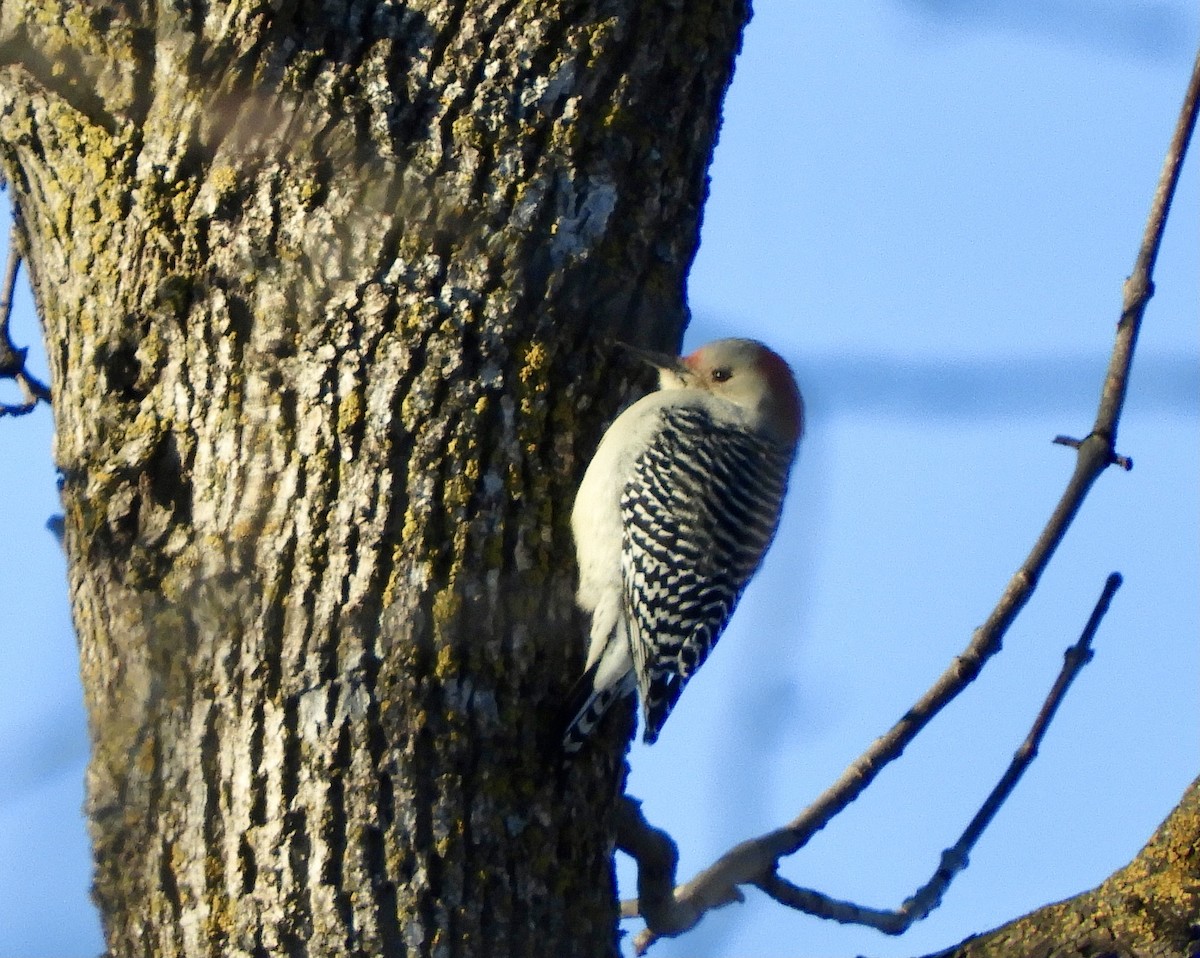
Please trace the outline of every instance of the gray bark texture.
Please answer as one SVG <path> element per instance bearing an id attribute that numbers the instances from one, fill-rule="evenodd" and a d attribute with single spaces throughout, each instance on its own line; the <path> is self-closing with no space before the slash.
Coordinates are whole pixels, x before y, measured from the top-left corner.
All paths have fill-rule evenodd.
<path id="1" fill-rule="evenodd" d="M 1096 888 L 1062 902 L 1051 904 L 992 931 L 971 938 L 952 948 L 926 958 L 1194 958 L 1200 954 L 1200 777 L 1191 783 L 1181 800 L 1135 859 Z"/>
<path id="2" fill-rule="evenodd" d="M 567 513 L 582 466 L 625 392 L 609 340 L 677 345 L 720 105 L 749 8 L 745 0 L 503 0 L 4 1 L 0 5 L 0 155 L 44 327 L 52 375 L 69 578 L 92 740 L 87 806 L 95 852 L 95 892 L 112 958 L 231 956 L 610 956 L 618 950 L 611 852 L 625 725 L 563 773 L 555 749 L 562 697 L 583 662 L 584 626 L 574 609 Z M 1173 955 L 1196 949 L 1197 827 L 1195 787 L 1144 853 L 1103 888 L 961 945 L 955 956 Z"/>
<path id="3" fill-rule="evenodd" d="M 708 164 L 747 2 L 368 0 L 3 1 L 0 11 L 0 155 L 44 327 L 52 375 L 72 611 L 78 636 L 93 750 L 86 782 L 98 901 L 110 956 L 600 956 L 617 952 L 611 814 L 624 772 L 619 735 L 563 775 L 553 748 L 562 697 L 582 663 L 585 630 L 572 605 L 574 574 L 567 523 L 574 485 L 603 425 L 623 399 L 608 337 L 672 348 L 685 324 L 684 278 L 695 251 Z"/>

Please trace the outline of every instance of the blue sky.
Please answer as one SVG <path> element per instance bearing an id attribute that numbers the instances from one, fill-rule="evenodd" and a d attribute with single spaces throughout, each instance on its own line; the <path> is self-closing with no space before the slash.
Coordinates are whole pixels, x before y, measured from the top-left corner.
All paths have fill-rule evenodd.
<path id="1" fill-rule="evenodd" d="M 655 747 L 634 746 L 630 790 L 681 844 L 681 877 L 689 877 L 733 843 L 789 820 L 912 703 L 970 638 L 1029 549 L 1070 473 L 1074 455 L 1049 440 L 1089 430 L 1121 299 L 1200 32 L 1194 4 L 1179 2 L 886 0 L 821 4 L 759 0 L 729 97 L 690 295 L 694 316 L 687 346 L 731 334 L 761 337 L 793 362 L 808 402 L 809 425 L 778 540 L 716 652 L 690 686 Z M 873 906 L 893 907 L 927 879 L 1018 746 L 1110 570 L 1126 578 L 1095 641 L 1096 657 L 1079 678 L 1026 778 L 980 843 L 939 911 L 900 940 L 807 918 L 748 892 L 748 902 L 710 915 L 692 935 L 654 947 L 657 956 L 911 956 L 931 951 L 1096 884 L 1135 853 L 1200 770 L 1200 442 L 1200 232 L 1196 155 L 1189 159 L 1163 248 L 1117 447 L 1136 467 L 1102 476 L 1036 594 L 983 675 L 862 798 L 782 869 L 792 880 Z M 80 808 L 86 741 L 60 553 L 43 523 L 57 508 L 49 451 L 51 420 L 46 412 L 1 423 L 0 518 L 8 558 L 0 589 L 0 955 L 84 957 L 102 949 L 86 894 L 89 866 Z M 13 332 L 26 343 L 35 336 L 26 299 Z M 629 893 L 634 872 L 621 860 L 618 872 Z"/>

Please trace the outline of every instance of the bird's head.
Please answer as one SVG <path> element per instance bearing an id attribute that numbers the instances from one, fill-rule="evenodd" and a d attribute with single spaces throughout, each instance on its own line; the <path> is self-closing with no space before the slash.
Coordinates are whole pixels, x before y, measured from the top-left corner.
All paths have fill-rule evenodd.
<path id="1" fill-rule="evenodd" d="M 750 339 L 730 338 L 713 341 L 682 357 L 635 350 L 636 354 L 659 369 L 660 389 L 704 390 L 748 412 L 751 425 L 785 444 L 795 445 L 802 436 L 804 427 L 804 410 L 802 398 L 791 370 L 783 358 L 761 343 Z"/>

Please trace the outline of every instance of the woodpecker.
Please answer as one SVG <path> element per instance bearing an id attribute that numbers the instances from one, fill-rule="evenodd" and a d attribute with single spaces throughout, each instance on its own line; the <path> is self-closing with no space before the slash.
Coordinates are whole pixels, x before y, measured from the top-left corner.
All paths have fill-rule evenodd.
<path id="1" fill-rule="evenodd" d="M 747 339 L 721 339 L 682 357 L 633 351 L 659 369 L 659 388 L 627 408 L 606 431 L 579 486 L 571 518 L 579 572 L 578 605 L 592 617 L 586 669 L 571 697 L 563 747 L 567 754 L 577 752 L 608 708 L 620 697 L 638 691 L 642 708 L 644 741 L 653 744 L 687 682 L 714 647 L 776 532 L 790 469 L 804 428 L 803 401 L 787 362 L 763 344 Z"/>

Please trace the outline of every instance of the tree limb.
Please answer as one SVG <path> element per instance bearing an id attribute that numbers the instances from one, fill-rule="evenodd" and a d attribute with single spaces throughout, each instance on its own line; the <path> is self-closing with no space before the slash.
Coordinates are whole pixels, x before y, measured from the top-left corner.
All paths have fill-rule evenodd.
<path id="1" fill-rule="evenodd" d="M 1006 958 L 1037 955 L 1058 958 L 1178 958 L 1196 954 L 1196 944 L 1200 939 L 1200 854 L 1200 777 L 1191 782 L 1177 805 L 1136 857 L 1093 890 L 1043 907 L 990 932 L 977 935 L 927 958 Z"/>
<path id="2" fill-rule="evenodd" d="M 707 910 L 741 898 L 736 885 L 749 882 L 785 898 L 789 893 L 774 872 L 780 858 L 795 853 L 867 788 L 881 770 L 898 756 L 935 715 L 975 679 L 988 659 L 999 651 L 1004 635 L 1027 602 L 1095 480 L 1110 464 L 1129 469 L 1133 462 L 1115 453 L 1115 441 L 1140 324 L 1153 289 L 1152 273 L 1185 153 L 1195 125 L 1200 88 L 1200 60 L 1198 56 L 1156 190 L 1134 270 L 1125 283 L 1121 315 L 1091 434 L 1081 441 L 1058 436 L 1056 442 L 1077 448 L 1076 464 L 1067 486 L 1027 558 L 1011 579 L 985 623 L 976 630 L 969 643 L 919 701 L 891 729 L 873 743 L 817 800 L 787 825 L 735 846 L 692 880 L 674 890 L 674 906 L 666 917 L 656 914 L 656 925 L 636 902 L 625 903 L 623 914 L 641 914 L 648 926 L 635 940 L 640 955 L 658 938 L 677 935 L 695 925 Z M 1115 589 L 1111 579 L 1104 596 Z M 1103 595 L 1096 610 L 1107 604 Z M 953 869 L 957 861 L 945 863 Z"/>
<path id="3" fill-rule="evenodd" d="M 49 389 L 26 369 L 27 348 L 17 348 L 10 337 L 9 326 L 13 305 L 16 279 L 21 261 L 18 233 L 15 228 L 10 235 L 7 262 L 0 301 L 0 377 L 14 380 L 21 390 L 24 400 L 18 404 L 0 403 L 0 418 L 7 415 L 16 416 L 24 415 L 32 411 L 40 400 L 50 404 L 51 394 Z"/>
<path id="4" fill-rule="evenodd" d="M 866 925 L 897 936 L 935 910 L 953 879 L 967 866 L 970 852 L 1036 756 L 1043 737 L 1074 679 L 1093 656 L 1091 643 L 1123 578 L 1116 572 L 1109 576 L 1078 641 L 1065 651 L 1063 665 L 1027 736 L 1016 752 L 1007 770 L 954 845 L 942 853 L 940 865 L 929 881 L 895 910 L 877 910 L 835 900 L 814 891 L 797 887 L 774 871 L 763 880 L 755 882 L 758 887 L 781 903 L 808 913 L 842 922 Z"/>
<path id="5" fill-rule="evenodd" d="M 934 876 L 897 909 L 887 910 L 865 907 L 795 885 L 778 874 L 779 856 L 772 856 L 753 841 L 738 847 L 745 853 L 725 856 L 682 889 L 674 890 L 675 868 L 678 857 L 676 845 L 668 834 L 646 823 L 637 801 L 625 796 L 618 821 L 618 846 L 638 862 L 638 899 L 622 904 L 622 917 L 644 916 L 648 927 L 633 941 L 639 956 L 658 938 L 676 935 L 694 926 L 707 910 L 744 899 L 738 885 L 753 884 L 782 904 L 821 918 L 872 927 L 887 934 L 899 935 L 937 908 L 947 887 L 966 866 L 971 850 L 1032 761 L 1052 719 L 1075 677 L 1092 656 L 1091 643 L 1121 581 L 1119 573 L 1110 574 L 1078 641 L 1066 650 L 1063 665 L 1027 736 L 1002 777 L 953 847 L 945 850 Z"/>

